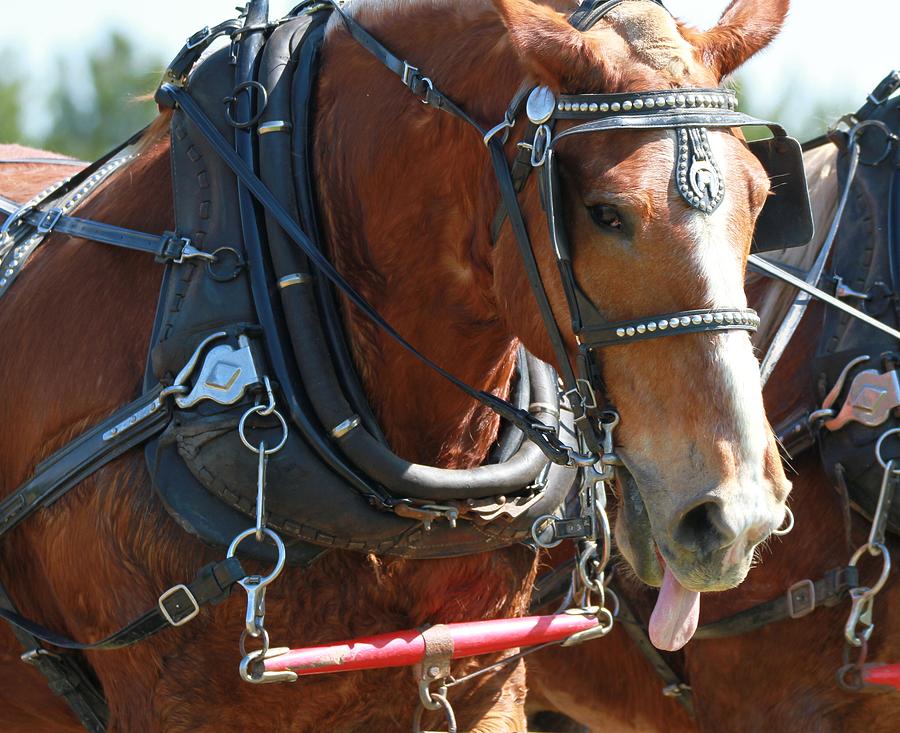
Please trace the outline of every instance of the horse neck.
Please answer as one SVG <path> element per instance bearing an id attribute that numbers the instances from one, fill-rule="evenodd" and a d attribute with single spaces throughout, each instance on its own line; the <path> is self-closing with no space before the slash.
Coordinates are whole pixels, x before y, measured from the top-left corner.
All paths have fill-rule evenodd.
<path id="1" fill-rule="evenodd" d="M 324 234 L 335 264 L 359 292 L 418 349 L 474 387 L 506 395 L 514 368 L 516 341 L 499 316 L 492 291 L 490 221 L 498 202 L 485 148 L 477 132 L 464 122 L 424 105 L 339 28 L 332 26 L 323 51 L 315 128 L 315 166 Z M 452 467 L 467 467 L 482 463 L 497 433 L 498 418 L 408 355 L 386 335 L 345 303 L 344 313 L 352 351 L 372 406 L 393 449 L 408 460 Z M 523 75 L 508 45 L 499 42 L 504 30 L 495 12 L 488 7 L 479 11 L 467 3 L 448 4 L 424 3 L 392 16 L 389 29 L 361 4 L 357 17 L 387 46 L 427 73 L 438 87 L 483 122 L 498 120 Z"/>

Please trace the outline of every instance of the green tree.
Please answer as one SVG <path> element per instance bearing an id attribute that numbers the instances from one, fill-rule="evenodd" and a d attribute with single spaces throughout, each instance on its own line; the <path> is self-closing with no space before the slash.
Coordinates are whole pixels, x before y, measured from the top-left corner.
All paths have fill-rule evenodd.
<path id="1" fill-rule="evenodd" d="M 23 83 L 19 70 L 15 65 L 11 64 L 7 54 L 1 54 L 0 59 L 0 68 L 4 68 L 4 75 L 0 82 L 0 143 L 21 142 L 22 135 L 21 122 L 21 95 Z"/>
<path id="2" fill-rule="evenodd" d="M 161 75 L 164 65 L 160 59 L 137 53 L 132 41 L 120 32 L 113 32 L 106 43 L 90 52 L 87 59 L 88 78 L 73 84 L 71 68 L 62 57 L 57 61 L 58 77 L 48 100 L 51 122 L 47 135 L 39 142 L 43 147 L 92 161 L 151 121 L 156 113 L 155 104 L 145 96 L 153 90 Z"/>

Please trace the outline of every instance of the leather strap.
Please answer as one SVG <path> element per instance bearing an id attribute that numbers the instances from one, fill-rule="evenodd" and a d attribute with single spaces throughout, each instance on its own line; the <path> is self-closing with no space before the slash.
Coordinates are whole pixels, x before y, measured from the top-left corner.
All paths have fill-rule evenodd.
<path id="1" fill-rule="evenodd" d="M 21 657 L 22 661 L 34 667 L 45 677 L 52 692 L 64 698 L 83 726 L 91 733 L 106 733 L 109 711 L 102 691 L 91 676 L 85 670 L 79 658 L 72 655 L 60 655 L 45 649 L 37 638 L 19 627 L 12 626 L 12 631 L 25 650 Z M 15 612 L 15 607 L 5 588 L 0 583 L 0 611 Z"/>
<path id="2" fill-rule="evenodd" d="M 820 607 L 837 605 L 847 597 L 848 592 L 859 584 L 858 572 L 855 566 L 842 566 L 828 571 L 818 581 L 803 580 L 796 583 L 783 595 L 723 619 L 700 627 L 694 634 L 694 638 L 705 639 L 717 639 L 749 632 L 778 621 L 801 618 Z"/>
<path id="3" fill-rule="evenodd" d="M 627 602 L 623 592 L 611 583 L 609 587 L 614 591 L 619 603 L 619 609 L 617 617 L 622 623 L 622 627 L 642 654 L 664 683 L 663 695 L 676 699 L 686 710 L 690 716 L 694 718 L 694 708 L 691 688 L 669 663 L 664 655 L 654 647 L 647 633 L 645 625 L 640 621 Z"/>
<path id="4" fill-rule="evenodd" d="M 572 26 L 581 31 L 588 30 L 613 9 L 626 0 L 585 0 L 579 7 L 570 17 L 569 21 Z M 651 0 L 663 7 L 661 0 Z"/>
<path id="5" fill-rule="evenodd" d="M 96 642 L 81 643 L 51 630 L 25 618 L 13 611 L 0 608 L 0 617 L 16 629 L 52 646 L 72 650 L 113 650 L 133 645 L 171 626 L 180 626 L 193 619 L 204 606 L 218 604 L 227 598 L 233 586 L 247 575 L 237 557 L 232 557 L 204 566 L 189 585 L 177 585 L 162 594 L 156 606 L 114 633 Z"/>
<path id="6" fill-rule="evenodd" d="M 46 210 L 36 210 L 21 218 L 26 222 L 37 229 L 40 234 L 48 234 L 53 232 L 154 255 L 158 261 L 180 261 L 194 257 L 213 257 L 194 248 L 190 240 L 171 232 L 155 235 L 113 225 L 62 214 L 60 209 L 54 208 Z M 0 203 L 0 210 L 7 211 L 11 203 L 3 199 Z M 17 209 L 19 205 L 11 204 Z"/>
<path id="7" fill-rule="evenodd" d="M 161 388 L 159 387 L 125 406 L 108 418 L 75 439 L 40 463 L 31 478 L 0 503 L 0 538 L 39 508 L 49 506 L 88 476 L 132 448 L 139 445 L 163 429 L 169 420 L 169 411 L 160 397 Z M 127 423 L 135 416 L 142 416 L 131 423 Z M 118 428 L 114 435 L 108 434 Z"/>
<path id="8" fill-rule="evenodd" d="M 188 38 L 185 45 L 169 65 L 164 75 L 164 80 L 177 84 L 185 84 L 189 73 L 200 57 L 213 41 L 225 34 L 233 35 L 245 25 L 238 19 L 229 19 L 211 28 L 207 26 L 201 29 Z"/>
<path id="9" fill-rule="evenodd" d="M 486 132 L 461 108 L 437 89 L 429 78 L 420 72 L 420 70 L 392 53 L 350 16 L 345 13 L 340 3 L 333 0 L 327 0 L 342 19 L 348 31 L 357 42 L 387 68 L 398 76 L 405 85 L 426 104 L 451 114 L 467 122 L 478 130 L 483 136 Z"/>

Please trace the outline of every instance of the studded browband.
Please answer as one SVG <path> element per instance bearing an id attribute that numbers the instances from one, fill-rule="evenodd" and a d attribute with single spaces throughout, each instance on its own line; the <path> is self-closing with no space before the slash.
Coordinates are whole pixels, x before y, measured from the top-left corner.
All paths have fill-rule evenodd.
<path id="1" fill-rule="evenodd" d="M 688 205 L 708 215 L 716 210 L 725 197 L 724 181 L 707 136 L 706 127 L 725 128 L 759 125 L 769 126 L 777 135 L 785 134 L 780 127 L 737 112 L 738 99 L 732 91 L 721 89 L 676 89 L 625 93 L 556 95 L 549 88 L 541 86 L 531 90 L 525 102 L 525 110 L 531 125 L 521 146 L 529 152 L 531 168 L 541 169 L 547 218 L 572 318 L 572 326 L 581 350 L 589 350 L 666 336 L 730 330 L 756 331 L 760 322 L 756 312 L 748 308 L 715 308 L 672 312 L 628 321 L 609 323 L 578 285 L 572 264 L 561 208 L 560 185 L 553 148 L 560 139 L 576 134 L 620 129 L 672 129 L 676 137 L 675 179 L 676 189 Z M 559 131 L 554 130 L 555 122 L 564 120 L 579 123 Z"/>

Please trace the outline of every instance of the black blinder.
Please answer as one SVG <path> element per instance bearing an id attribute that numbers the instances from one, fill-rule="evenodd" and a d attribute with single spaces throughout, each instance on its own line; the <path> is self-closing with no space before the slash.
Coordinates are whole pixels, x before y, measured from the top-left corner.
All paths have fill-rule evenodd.
<path id="1" fill-rule="evenodd" d="M 771 192 L 756 223 L 752 247 L 753 252 L 773 251 L 805 245 L 811 240 L 814 234 L 814 222 L 810 202 L 801 147 L 795 139 L 784 135 L 750 142 L 748 146 L 766 170 L 771 182 Z"/>

